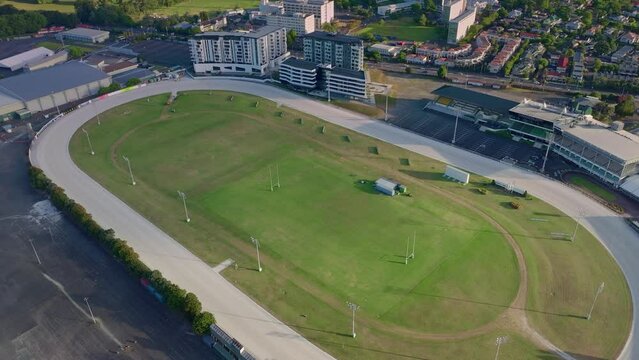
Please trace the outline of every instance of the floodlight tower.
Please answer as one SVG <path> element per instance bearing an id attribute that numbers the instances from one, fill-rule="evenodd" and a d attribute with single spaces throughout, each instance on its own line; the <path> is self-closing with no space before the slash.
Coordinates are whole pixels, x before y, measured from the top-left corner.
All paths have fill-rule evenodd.
<path id="1" fill-rule="evenodd" d="M 185 213 L 186 221 L 188 223 L 190 222 L 190 218 L 188 212 L 186 204 L 186 194 L 183 192 L 179 190 L 177 192 L 180 198 L 182 199 Z"/>
<path id="2" fill-rule="evenodd" d="M 91 142 L 90 137 L 88 132 L 83 128 L 82 130 L 85 134 L 87 138 L 88 143 L 90 148 L 90 151 L 91 155 L 95 155 Z"/>
<path id="3" fill-rule="evenodd" d="M 410 235 L 407 239 L 406 255 L 405 258 L 405 264 L 408 264 L 409 254 L 409 249 L 410 239 Z"/>
<path id="4" fill-rule="evenodd" d="M 579 228 L 580 222 L 579 220 L 584 216 L 584 214 L 583 210 L 580 210 L 578 215 L 575 219 L 576 223 L 575 228 L 572 235 L 571 240 L 571 242 L 574 242 L 575 240 L 578 228 Z"/>
<path id="5" fill-rule="evenodd" d="M 100 125 L 101 125 L 100 116 L 98 111 L 97 110 L 97 106 L 96 102 L 93 102 L 93 105 L 97 120 L 97 124 Z"/>
<path id="6" fill-rule="evenodd" d="M 87 306 L 91 316 L 94 324 L 97 323 L 92 311 L 92 310 L 90 306 L 88 301 L 88 297 L 84 297 L 84 300 Z"/>
<path id="7" fill-rule="evenodd" d="M 412 252 L 410 255 L 410 258 L 413 259 L 415 258 L 415 249 L 416 235 L 416 231 L 414 231 L 413 241 Z"/>
<path id="8" fill-rule="evenodd" d="M 603 281 L 598 288 L 596 292 L 591 306 L 587 316 L 587 320 L 590 320 L 591 318 L 592 312 L 595 306 L 597 300 L 599 296 L 603 291 L 605 286 L 605 284 Z"/>
<path id="9" fill-rule="evenodd" d="M 28 241 L 29 241 L 34 252 L 34 253 L 39 265 L 41 265 L 42 264 L 38 254 L 31 238 L 29 238 Z"/>
<path id="10" fill-rule="evenodd" d="M 259 240 L 252 237 L 250 238 L 253 244 L 255 244 L 256 248 L 258 265 L 258 272 L 262 272 L 259 250 Z"/>
<path id="11" fill-rule="evenodd" d="M 270 190 L 272 193 L 274 189 L 273 186 L 273 182 L 271 166 L 268 167 L 269 173 L 270 186 Z"/>
<path id="12" fill-rule="evenodd" d="M 347 301 L 347 305 L 352 311 L 352 337 L 354 338 L 356 337 L 355 326 L 355 313 L 360 307 L 360 306 L 354 303 L 350 302 Z"/>
<path id="13" fill-rule="evenodd" d="M 280 183 L 279 170 L 279 166 L 277 162 L 276 164 L 276 175 L 277 185 L 276 183 L 277 188 L 280 188 Z"/>
<path id="14" fill-rule="evenodd" d="M 129 158 L 123 155 L 122 157 L 127 163 L 130 175 L 132 185 L 136 185 L 136 182 L 133 175 L 131 166 Z"/>
<path id="15" fill-rule="evenodd" d="M 495 343 L 497 348 L 496 351 L 495 360 L 498 360 L 501 344 L 502 345 L 508 342 L 508 337 L 506 336 L 500 336 L 499 338 L 498 336 Z"/>
<path id="16" fill-rule="evenodd" d="M 454 132 L 452 142 L 453 146 L 454 145 L 456 141 L 456 136 L 458 123 L 459 117 L 459 109 L 456 109 L 456 116 L 455 121 Z"/>
<path id="17" fill-rule="evenodd" d="M 541 171 L 542 175 L 545 171 L 545 168 L 546 164 L 550 149 L 552 146 L 554 139 L 554 133 L 549 133 L 549 138 L 548 136 L 549 143 L 548 143 L 544 158 L 543 163 L 541 169 Z"/>

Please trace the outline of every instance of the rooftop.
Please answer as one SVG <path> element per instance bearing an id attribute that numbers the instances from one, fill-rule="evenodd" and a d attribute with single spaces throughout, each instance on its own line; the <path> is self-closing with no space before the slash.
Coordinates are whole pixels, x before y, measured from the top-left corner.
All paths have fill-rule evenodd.
<path id="1" fill-rule="evenodd" d="M 567 108 L 560 108 L 558 107 L 524 99 L 524 101 L 511 109 L 509 112 L 537 119 L 554 123 L 561 123 L 579 119 L 580 115 L 568 111 Z"/>
<path id="2" fill-rule="evenodd" d="M 17 66 L 20 67 L 25 64 L 31 61 L 37 60 L 54 54 L 53 51 L 43 47 L 39 47 L 32 49 L 4 59 L 0 60 L 0 67 L 13 68 Z"/>
<path id="3" fill-rule="evenodd" d="M 283 27 L 279 26 L 265 26 L 253 31 L 245 31 L 223 32 L 205 32 L 200 34 L 196 34 L 194 38 L 205 38 L 209 37 L 213 38 L 222 37 L 227 37 L 231 36 L 238 37 L 259 38 L 269 34 L 270 33 L 283 29 Z"/>
<path id="4" fill-rule="evenodd" d="M 303 35 L 308 38 L 312 38 L 320 40 L 327 40 L 344 43 L 361 44 L 364 42 L 360 39 L 352 36 L 344 35 L 337 33 L 333 33 L 321 31 L 316 31 L 309 34 Z"/>
<path id="5" fill-rule="evenodd" d="M 98 36 L 106 34 L 108 35 L 110 33 L 107 31 L 100 30 L 88 28 L 82 28 L 78 27 L 73 29 L 62 32 L 61 34 L 68 35 L 70 35 L 92 37 Z"/>
<path id="6" fill-rule="evenodd" d="M 509 110 L 517 105 L 517 102 L 512 101 L 498 97 L 467 89 L 449 85 L 445 85 L 433 91 L 433 94 L 446 97 L 475 105 L 484 109 L 491 110 L 498 113 L 507 114 Z"/>
<path id="7" fill-rule="evenodd" d="M 339 75 L 347 77 L 362 79 L 362 80 L 366 79 L 366 73 L 363 71 L 359 71 L 342 68 L 336 67 L 334 67 L 330 70 L 331 74 Z"/>
<path id="8" fill-rule="evenodd" d="M 286 65 L 288 65 L 293 67 L 300 68 L 308 70 L 313 70 L 317 68 L 316 64 L 312 62 L 299 59 L 298 59 L 294 57 L 291 57 L 287 59 L 281 64 Z"/>
<path id="9" fill-rule="evenodd" d="M 109 78 L 109 75 L 86 64 L 76 61 L 71 61 L 66 63 L 43 69 L 18 75 L 0 80 L 0 91 L 11 96 L 15 97 L 24 101 L 28 101 L 72 88 L 92 82 Z"/>
<path id="10" fill-rule="evenodd" d="M 563 131 L 588 143 L 625 162 L 635 161 L 639 161 L 639 137 L 625 130 L 615 131 L 596 122 L 596 125 L 580 124 L 573 126 L 575 127 L 564 126 Z"/>

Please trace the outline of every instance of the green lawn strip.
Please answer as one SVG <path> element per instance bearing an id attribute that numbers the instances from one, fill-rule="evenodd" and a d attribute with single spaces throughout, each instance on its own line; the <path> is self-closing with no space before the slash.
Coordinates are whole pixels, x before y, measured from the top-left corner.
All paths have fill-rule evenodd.
<path id="1" fill-rule="evenodd" d="M 615 202 L 616 198 L 615 194 L 610 191 L 602 186 L 584 177 L 580 176 L 572 176 L 568 179 L 570 183 L 584 189 L 589 192 L 601 198 L 606 201 L 611 202 Z"/>
<path id="2" fill-rule="evenodd" d="M 61 1 L 58 3 L 41 3 L 43 4 L 18 1 L 5 0 L 0 2 L 0 6 L 5 5 L 11 5 L 20 10 L 35 11 L 58 11 L 64 13 L 71 13 L 75 12 L 74 1 Z"/>
<path id="3" fill-rule="evenodd" d="M 241 8 L 247 9 L 248 8 L 254 8 L 259 5 L 259 1 L 255 0 L 217 0 L 213 1 L 207 0 L 188 0 L 176 4 L 170 7 L 153 10 L 154 13 L 169 15 L 175 14 L 182 15 L 187 13 L 192 14 L 197 14 L 202 11 L 218 11 L 230 9 Z"/>
<path id="4" fill-rule="evenodd" d="M 425 41 L 436 41 L 445 39 L 446 33 L 446 29 L 442 27 L 428 26 L 420 26 L 416 24 L 413 18 L 408 17 L 392 20 L 386 20 L 381 26 L 379 22 L 371 24 L 358 32 L 359 36 L 369 33 L 376 35 L 396 38 L 400 40 Z"/>
<path id="5" fill-rule="evenodd" d="M 257 277 L 255 271 L 226 271 L 226 276 L 287 323 L 295 320 L 317 294 L 322 298 L 310 318 L 321 316 L 329 324 L 337 324 L 348 313 L 343 298 L 360 301 L 362 320 L 369 323 L 386 322 L 423 330 L 450 331 L 472 327 L 493 319 L 516 289 L 516 272 L 511 271 L 514 259 L 505 242 L 463 208 L 448 203 L 416 182 L 424 181 L 468 199 L 468 189 L 441 179 L 443 164 L 411 154 L 411 168 L 401 167 L 396 159 L 410 157 L 406 151 L 386 145 L 381 156 L 367 153 L 372 140 L 316 119 L 310 120 L 327 127 L 324 135 L 313 126 L 301 127 L 293 120 L 307 116 L 286 108 L 283 121 L 274 115 L 278 108 L 262 98 L 257 109 L 254 97 L 236 94 L 233 102 L 226 101 L 230 93 L 217 93 L 213 96 L 194 93 L 178 97 L 175 113 L 164 113 L 166 121 L 154 122 L 160 116 L 166 95 L 131 103 L 104 113 L 102 125 L 88 124 L 97 154 L 91 158 L 84 138 L 77 133 L 69 146 L 79 166 L 209 263 L 215 264 L 231 256 L 244 268 L 256 267 L 248 235 L 254 235 L 262 240 L 266 271 Z M 568 339 L 573 343 L 589 342 L 596 351 L 599 340 L 611 349 L 622 342 L 629 314 L 629 296 L 622 277 L 611 276 L 611 296 L 610 303 L 617 306 L 610 336 L 599 338 L 600 328 L 586 326 L 580 331 L 596 339 Z M 567 260 L 543 257 L 546 248 L 529 247 L 517 235 L 528 258 L 541 262 L 529 266 L 531 289 L 539 288 L 539 283 L 554 281 L 571 282 L 585 270 L 576 266 L 570 277 L 554 278 Z M 354 184 L 360 178 L 373 179 L 379 175 L 393 176 L 408 184 L 415 197 L 384 198 Z M 473 196 L 473 201 L 507 220 L 512 218 L 515 225 L 528 222 L 524 211 L 537 209 L 536 202 L 523 201 L 524 210 L 510 210 L 499 205 L 507 199 L 491 190 L 488 195 Z M 417 259 L 408 265 L 387 261 L 400 258 L 405 249 L 405 238 L 418 226 Z M 271 289 L 258 286 L 279 279 L 289 283 L 286 300 L 270 298 Z M 140 186 L 130 187 L 120 155 L 130 156 Z M 187 226 L 176 192 L 186 190 L 193 221 Z M 279 165 L 282 187 L 270 193 L 268 166 Z M 594 242 L 583 245 L 600 255 L 607 268 L 620 272 L 601 246 Z M 144 124 L 116 147 L 115 168 L 108 150 L 127 130 Z M 581 252 L 567 252 L 568 263 L 585 264 Z M 570 333 L 549 333 L 551 341 L 562 341 Z M 554 319 L 540 318 L 540 327 L 552 327 Z M 569 296 L 578 297 L 578 290 L 566 285 Z M 330 231 L 316 223 L 321 219 L 336 230 Z M 339 137 L 347 133 L 354 141 L 348 145 Z M 558 212 L 539 201 L 542 212 Z M 314 332 L 331 331 L 336 326 L 318 327 Z M 296 302 L 302 303 L 285 312 L 280 309 Z M 456 311 L 449 323 L 438 320 Z M 546 298 L 539 309 L 553 306 Z M 563 219 L 565 231 L 569 231 L 570 219 Z M 529 301 L 537 301 L 530 290 Z M 375 343 L 357 338 L 370 346 Z M 403 349 L 399 339 L 395 348 Z M 334 208 L 334 215 L 324 208 Z"/>

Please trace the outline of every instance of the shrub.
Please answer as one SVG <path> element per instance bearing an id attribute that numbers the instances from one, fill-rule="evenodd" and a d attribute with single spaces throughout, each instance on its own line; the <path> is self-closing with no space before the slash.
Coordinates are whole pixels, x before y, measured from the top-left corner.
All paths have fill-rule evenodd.
<path id="1" fill-rule="evenodd" d="M 198 298 L 194 294 L 189 292 L 186 295 L 184 299 L 184 311 L 191 319 L 195 319 L 195 317 L 202 311 L 202 306 Z"/>
<path id="2" fill-rule="evenodd" d="M 519 209 L 521 206 L 521 204 L 520 203 L 515 201 L 511 201 L 510 204 L 511 208 L 515 209 Z"/>
<path id="3" fill-rule="evenodd" d="M 213 315 L 209 312 L 200 312 L 194 319 L 193 322 L 193 330 L 196 334 L 201 335 L 206 334 L 209 330 L 211 325 L 215 323 L 215 319 Z"/>

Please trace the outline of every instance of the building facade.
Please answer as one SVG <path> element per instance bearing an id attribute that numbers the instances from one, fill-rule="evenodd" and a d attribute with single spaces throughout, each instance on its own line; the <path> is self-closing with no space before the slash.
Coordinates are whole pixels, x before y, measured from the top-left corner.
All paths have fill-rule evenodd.
<path id="1" fill-rule="evenodd" d="M 364 46 L 362 40 L 355 37 L 319 31 L 304 36 L 303 40 L 304 46 L 304 59 L 317 64 L 329 64 L 333 67 L 359 71 L 363 70 L 364 60 Z"/>
<path id="2" fill-rule="evenodd" d="M 101 43 L 109 39 L 110 33 L 106 31 L 99 30 L 87 28 L 75 28 L 70 30 L 59 33 L 55 35 L 56 39 L 61 40 L 67 40 L 83 42 L 97 43 Z"/>
<path id="3" fill-rule="evenodd" d="M 296 88 L 300 88 L 306 90 L 311 90 L 316 88 L 318 84 L 318 75 L 319 73 L 317 65 L 311 62 L 300 60 L 292 57 L 287 59 L 280 65 L 279 78 L 282 83 L 290 85 Z"/>
<path id="4" fill-rule="evenodd" d="M 476 17 L 476 7 L 466 11 L 457 17 L 449 21 L 448 28 L 448 33 L 447 42 L 450 44 L 455 44 L 465 36 L 469 28 L 474 24 Z"/>
<path id="5" fill-rule="evenodd" d="M 315 19 L 315 28 L 320 29 L 323 24 L 332 22 L 334 18 L 334 1 L 330 0 L 283 0 L 284 14 L 293 14 L 297 13 L 314 15 Z"/>
<path id="6" fill-rule="evenodd" d="M 242 73 L 260 75 L 264 75 L 267 71 L 277 67 L 287 56 L 286 29 L 282 27 L 266 26 L 254 32 L 211 32 L 199 34 L 189 40 L 190 51 L 194 69 L 197 74 L 218 73 Z"/>
<path id="7" fill-rule="evenodd" d="M 369 81 L 368 78 L 368 73 L 364 71 L 358 71 L 341 68 L 326 66 L 321 67 L 325 84 L 325 88 L 328 94 L 329 98 L 339 95 L 349 98 L 355 98 L 364 99 L 368 98 L 368 92 L 367 85 Z"/>
<path id="8" fill-rule="evenodd" d="M 308 14 L 294 13 L 296 14 L 272 15 L 266 15 L 265 18 L 268 26 L 272 26 L 283 27 L 289 30 L 295 30 L 298 35 L 302 35 L 314 32 L 315 30 L 315 16 L 312 14 Z"/>
<path id="9" fill-rule="evenodd" d="M 339 68 L 333 66 L 329 64 L 320 64 L 304 60 L 289 58 L 282 63 L 280 67 L 280 81 L 284 84 L 307 91 L 316 90 L 324 91 L 326 96 L 330 99 L 336 97 L 341 97 L 359 99 L 368 99 L 369 95 L 368 88 L 368 74 L 364 71 L 358 71 Z"/>
<path id="10" fill-rule="evenodd" d="M 442 13 L 442 19 L 444 22 L 448 22 L 458 17 L 463 13 L 465 9 L 464 5 L 465 5 L 463 0 L 448 0 L 444 2 Z"/>

